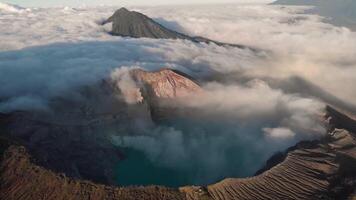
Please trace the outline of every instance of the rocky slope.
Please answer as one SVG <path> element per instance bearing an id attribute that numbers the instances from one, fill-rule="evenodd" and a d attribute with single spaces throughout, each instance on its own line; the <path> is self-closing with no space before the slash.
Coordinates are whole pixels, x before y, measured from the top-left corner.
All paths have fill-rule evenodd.
<path id="1" fill-rule="evenodd" d="M 156 22 L 152 19 L 145 15 L 141 13 L 133 11 L 130 11 L 125 8 L 121 8 L 115 12 L 112 16 L 107 19 L 103 24 L 112 23 L 112 29 L 111 34 L 114 35 L 126 37 L 141 38 L 167 39 L 178 39 L 189 40 L 196 43 L 214 43 L 221 46 L 229 46 L 241 48 L 248 48 L 242 45 L 232 44 L 223 43 L 215 41 L 202 37 L 192 37 L 169 29 Z"/>

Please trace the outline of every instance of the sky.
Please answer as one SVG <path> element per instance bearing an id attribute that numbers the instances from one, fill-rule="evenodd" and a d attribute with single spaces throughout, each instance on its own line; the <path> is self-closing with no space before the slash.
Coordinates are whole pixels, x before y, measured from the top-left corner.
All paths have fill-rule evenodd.
<path id="1" fill-rule="evenodd" d="M 177 1 L 157 0 L 99 0 L 101 1 L 93 0 L 36 0 L 1 0 L 0 2 L 14 4 L 23 6 L 28 7 L 40 7 L 63 6 L 80 6 L 85 5 L 89 6 L 102 5 L 146 5 L 144 6 L 151 5 L 168 5 L 189 4 L 215 4 L 220 3 L 218 4 L 225 3 L 269 3 L 274 1 L 272 0 L 181 0 Z"/>

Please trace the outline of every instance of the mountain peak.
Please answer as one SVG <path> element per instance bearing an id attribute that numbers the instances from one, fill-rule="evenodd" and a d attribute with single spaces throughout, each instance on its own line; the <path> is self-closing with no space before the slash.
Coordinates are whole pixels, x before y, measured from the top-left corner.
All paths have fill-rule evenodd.
<path id="1" fill-rule="evenodd" d="M 112 17 L 115 16 L 121 16 L 131 14 L 135 14 L 135 12 L 131 11 L 124 7 L 123 7 L 119 9 L 115 11 L 115 12 Z"/>
<path id="2" fill-rule="evenodd" d="M 134 11 L 130 11 L 123 7 L 118 9 L 115 13 L 104 22 L 104 24 L 112 22 L 112 29 L 111 34 L 113 35 L 126 37 L 139 38 L 167 39 L 178 39 L 189 40 L 196 43 L 213 43 L 220 46 L 228 46 L 240 48 L 248 48 L 243 45 L 222 43 L 217 41 L 211 40 L 207 38 L 201 37 L 194 37 L 181 33 L 169 29 L 158 23 L 149 17 L 141 13 Z M 256 49 L 249 48 L 251 51 Z"/>
<path id="3" fill-rule="evenodd" d="M 159 39 L 157 38 L 170 39 L 189 39 L 189 37 L 184 35 L 168 29 L 156 22 L 152 19 L 141 13 L 133 11 L 129 11 L 127 8 L 122 7 L 113 14 L 105 23 L 113 22 L 111 34 L 125 37 L 142 38 L 154 38 Z"/>
<path id="4" fill-rule="evenodd" d="M 131 12 L 129 10 L 124 7 L 123 7 L 119 9 L 118 8 L 117 12 Z"/>

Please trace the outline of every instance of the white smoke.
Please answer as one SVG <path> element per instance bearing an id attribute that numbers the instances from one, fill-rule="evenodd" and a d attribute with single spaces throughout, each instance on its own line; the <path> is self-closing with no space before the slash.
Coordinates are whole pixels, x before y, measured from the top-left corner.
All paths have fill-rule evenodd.
<path id="1" fill-rule="evenodd" d="M 126 103 L 131 104 L 135 104 L 140 103 L 144 100 L 140 90 L 140 88 L 137 84 L 132 78 L 130 74 L 130 70 L 132 70 L 135 68 L 121 67 L 121 68 L 114 70 L 111 74 L 111 78 L 115 83 L 117 88 L 119 88 L 123 95 L 119 97 L 123 97 Z"/>
<path id="2" fill-rule="evenodd" d="M 285 139 L 292 138 L 297 134 L 288 128 L 280 127 L 278 128 L 264 128 L 263 130 L 266 134 L 268 137 L 275 138 L 280 138 Z"/>

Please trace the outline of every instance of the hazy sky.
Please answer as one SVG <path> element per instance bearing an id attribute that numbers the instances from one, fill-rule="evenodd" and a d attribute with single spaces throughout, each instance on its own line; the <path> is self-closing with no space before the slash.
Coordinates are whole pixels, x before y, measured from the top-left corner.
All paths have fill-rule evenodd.
<path id="1" fill-rule="evenodd" d="M 186 4 L 195 4 L 228 3 L 269 3 L 274 1 L 272 0 L 181 0 L 177 1 L 163 0 L 0 0 L 0 2 L 15 4 L 23 6 L 37 7 L 58 6 L 70 6 L 93 5 L 165 5 Z"/>

